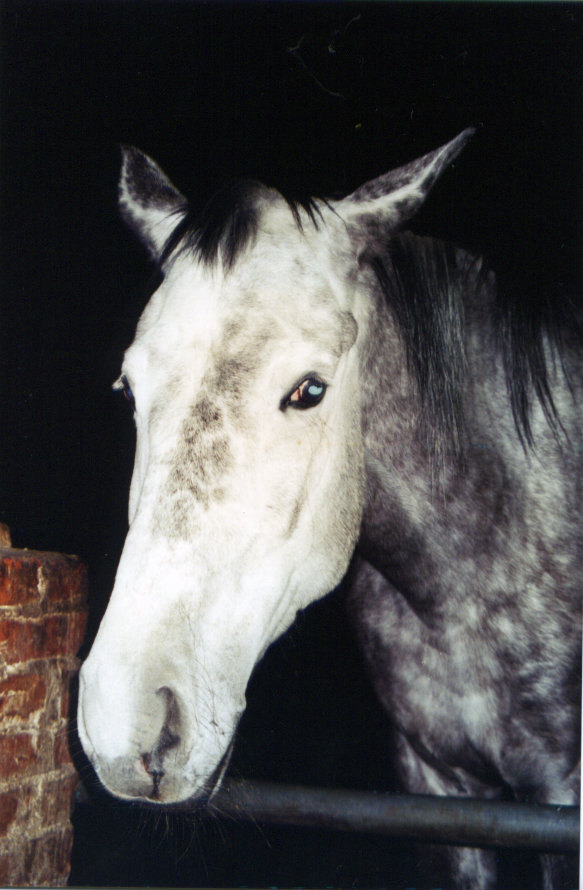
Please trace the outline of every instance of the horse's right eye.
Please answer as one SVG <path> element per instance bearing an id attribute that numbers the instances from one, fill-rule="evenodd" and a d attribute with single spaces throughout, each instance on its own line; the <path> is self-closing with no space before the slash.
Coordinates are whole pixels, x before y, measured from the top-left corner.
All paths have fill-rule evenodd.
<path id="1" fill-rule="evenodd" d="M 129 402 L 133 409 L 135 409 L 135 401 L 133 393 L 126 375 L 122 375 L 114 385 L 114 390 L 121 391 L 128 402 Z"/>

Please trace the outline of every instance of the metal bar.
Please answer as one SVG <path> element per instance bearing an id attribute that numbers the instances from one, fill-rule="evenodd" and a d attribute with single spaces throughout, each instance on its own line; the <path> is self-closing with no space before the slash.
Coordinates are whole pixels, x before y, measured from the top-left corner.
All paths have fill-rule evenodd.
<path id="1" fill-rule="evenodd" d="M 212 808 L 216 811 L 250 820 L 351 831 L 371 832 L 410 838 L 427 842 L 479 847 L 504 847 L 532 849 L 552 853 L 577 851 L 579 844 L 579 808 L 572 806 L 536 805 L 468 798 L 456 798 L 324 789 L 259 782 L 227 780 L 221 789 L 212 799 Z"/>

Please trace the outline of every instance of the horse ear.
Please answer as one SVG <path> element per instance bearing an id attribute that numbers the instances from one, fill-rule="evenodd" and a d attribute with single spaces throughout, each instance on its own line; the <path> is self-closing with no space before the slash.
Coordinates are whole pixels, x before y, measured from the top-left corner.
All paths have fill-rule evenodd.
<path id="1" fill-rule="evenodd" d="M 375 229 L 380 224 L 383 229 L 387 226 L 393 229 L 399 228 L 414 215 L 441 174 L 453 162 L 476 131 L 469 127 L 450 142 L 434 151 L 406 165 L 389 172 L 363 185 L 347 197 L 337 203 L 335 209 L 351 227 L 364 228 L 370 233 L 371 223 Z"/>
<path id="2" fill-rule="evenodd" d="M 122 163 L 118 189 L 119 205 L 122 217 L 128 225 L 140 238 L 154 259 L 158 260 L 171 233 L 187 211 L 187 202 L 154 161 L 134 146 L 122 146 Z"/>

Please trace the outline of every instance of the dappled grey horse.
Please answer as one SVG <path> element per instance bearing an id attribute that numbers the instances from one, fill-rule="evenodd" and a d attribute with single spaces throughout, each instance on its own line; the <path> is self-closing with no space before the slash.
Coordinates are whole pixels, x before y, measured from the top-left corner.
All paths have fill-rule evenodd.
<path id="1" fill-rule="evenodd" d="M 467 130 L 444 147 L 360 187 L 343 201 L 292 201 L 253 181 L 223 189 L 198 217 L 153 161 L 134 148 L 125 148 L 120 185 L 121 214 L 143 240 L 164 276 L 141 317 L 116 385 L 133 405 L 138 445 L 129 501 L 129 529 L 109 606 L 81 675 L 78 727 L 84 747 L 104 786 L 121 798 L 192 806 L 212 795 L 224 776 L 253 666 L 304 606 L 332 590 L 349 570 L 348 608 L 375 688 L 394 725 L 399 772 L 409 792 L 494 798 L 510 791 L 519 800 L 573 804 L 578 800 L 580 747 L 582 418 L 582 346 L 573 324 L 498 293 L 495 277 L 482 260 L 448 243 L 403 232 L 403 227 L 472 134 Z M 448 860 L 457 888 L 495 888 L 495 853 L 451 847 Z M 558 886 L 556 859 L 542 856 L 544 886 Z"/>

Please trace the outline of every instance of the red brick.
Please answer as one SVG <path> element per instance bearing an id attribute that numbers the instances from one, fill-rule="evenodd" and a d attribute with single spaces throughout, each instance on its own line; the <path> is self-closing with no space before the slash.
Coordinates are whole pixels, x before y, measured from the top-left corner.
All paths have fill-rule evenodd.
<path id="1" fill-rule="evenodd" d="M 70 871 L 70 860 L 73 841 L 73 830 L 70 824 L 51 836 L 46 838 L 45 843 L 48 849 L 48 855 L 45 860 L 50 868 L 49 874 L 44 877 L 45 884 L 50 882 L 54 885 L 58 882 L 62 885 L 66 885 L 68 876 Z"/>
<path id="2" fill-rule="evenodd" d="M 78 778 L 70 759 L 66 717 L 69 701 L 68 688 L 75 671 L 75 655 L 82 642 L 85 625 L 86 570 L 78 559 L 60 555 L 2 549 L 0 553 L 0 655 L 16 672 L 0 681 L 0 779 L 18 783 L 18 789 L 0 793 L 0 885 L 65 885 L 70 869 L 72 830 L 69 819 Z M 39 714 L 39 729 L 26 731 L 22 721 Z"/>
<path id="3" fill-rule="evenodd" d="M 60 832 L 56 849 L 56 855 L 54 865 L 54 870 L 55 878 L 60 879 L 62 884 L 65 885 L 70 872 L 71 864 L 70 862 L 73 843 L 73 829 L 71 824 L 70 824 Z"/>
<path id="4" fill-rule="evenodd" d="M 51 603 L 71 604 L 83 602 L 87 599 L 87 569 L 78 557 L 60 554 L 21 550 L 0 550 L 0 605 L 13 605 L 24 604 L 45 599 Z"/>
<path id="5" fill-rule="evenodd" d="M 44 594 L 50 602 L 69 603 L 75 603 L 86 600 L 87 594 L 87 571 L 85 566 L 77 557 L 58 554 L 42 554 L 40 558 L 41 563 L 39 577 Z"/>
<path id="6" fill-rule="evenodd" d="M 66 640 L 67 626 L 67 615 L 58 615 L 39 619 L 27 618 L 10 618 L 0 621 L 0 650 L 8 664 L 14 664 L 40 658 L 54 656 L 59 650 L 59 640 Z"/>
<path id="7" fill-rule="evenodd" d="M 75 659 L 70 659 L 75 666 L 62 668 L 59 681 L 60 685 L 60 711 L 57 717 L 62 720 L 67 720 L 71 715 L 71 696 L 73 687 L 76 685 L 75 679 L 79 670 L 79 662 Z"/>
<path id="8" fill-rule="evenodd" d="M 19 843 L 11 844 L 10 852 L 0 855 L 0 885 L 5 886 L 65 886 L 70 869 L 70 856 L 72 844 L 72 829 L 68 827 L 55 832 L 31 838 L 23 837 Z"/>
<path id="9" fill-rule="evenodd" d="M 54 746 L 54 766 L 57 768 L 72 763 L 69 748 L 67 728 L 63 728 L 63 730 L 56 735 Z"/>
<path id="10" fill-rule="evenodd" d="M 23 555 L 21 551 L 9 551 L 4 553 L 0 562 L 0 605 L 12 605 L 25 604 L 40 599 L 38 588 L 38 571 L 39 561 Z"/>
<path id="11" fill-rule="evenodd" d="M 42 618 L 6 618 L 0 621 L 0 651 L 7 664 L 15 664 L 35 659 L 49 658 L 61 655 L 75 655 L 83 639 L 86 617 L 84 613 L 48 615 Z"/>
<path id="12" fill-rule="evenodd" d="M 18 796 L 16 792 L 5 792 L 0 795 L 0 836 L 6 835 L 15 819 L 18 806 Z"/>
<path id="13" fill-rule="evenodd" d="M 72 809 L 74 794 L 79 782 L 77 772 L 72 772 L 68 776 L 62 777 L 57 780 L 47 782 L 46 786 L 42 789 L 41 806 L 40 812 L 42 824 L 47 828 L 58 825 L 64 822 L 68 823 L 69 815 Z"/>
<path id="14" fill-rule="evenodd" d="M 17 718 L 24 721 L 44 706 L 47 692 L 47 681 L 45 676 L 36 672 L 21 674 L 9 677 L 0 682 L 0 719 Z"/>
<path id="15" fill-rule="evenodd" d="M 77 672 L 77 670 L 63 670 L 61 677 L 61 689 L 60 710 L 59 715 L 61 719 L 66 719 L 69 715 L 71 686 L 73 679 Z"/>
<path id="16" fill-rule="evenodd" d="M 0 777 L 6 778 L 32 771 L 40 766 L 40 760 L 38 748 L 38 739 L 35 745 L 31 734 L 22 733 L 0 736 Z"/>
<path id="17" fill-rule="evenodd" d="M 87 610 L 72 612 L 69 616 L 69 620 L 67 636 L 67 648 L 65 654 L 76 655 L 82 645 L 84 638 L 87 620 Z"/>
<path id="18" fill-rule="evenodd" d="M 18 885 L 23 883 L 20 875 L 13 876 L 15 870 L 12 864 L 12 857 L 9 853 L 0 854 L 0 886 L 4 887 Z"/>

